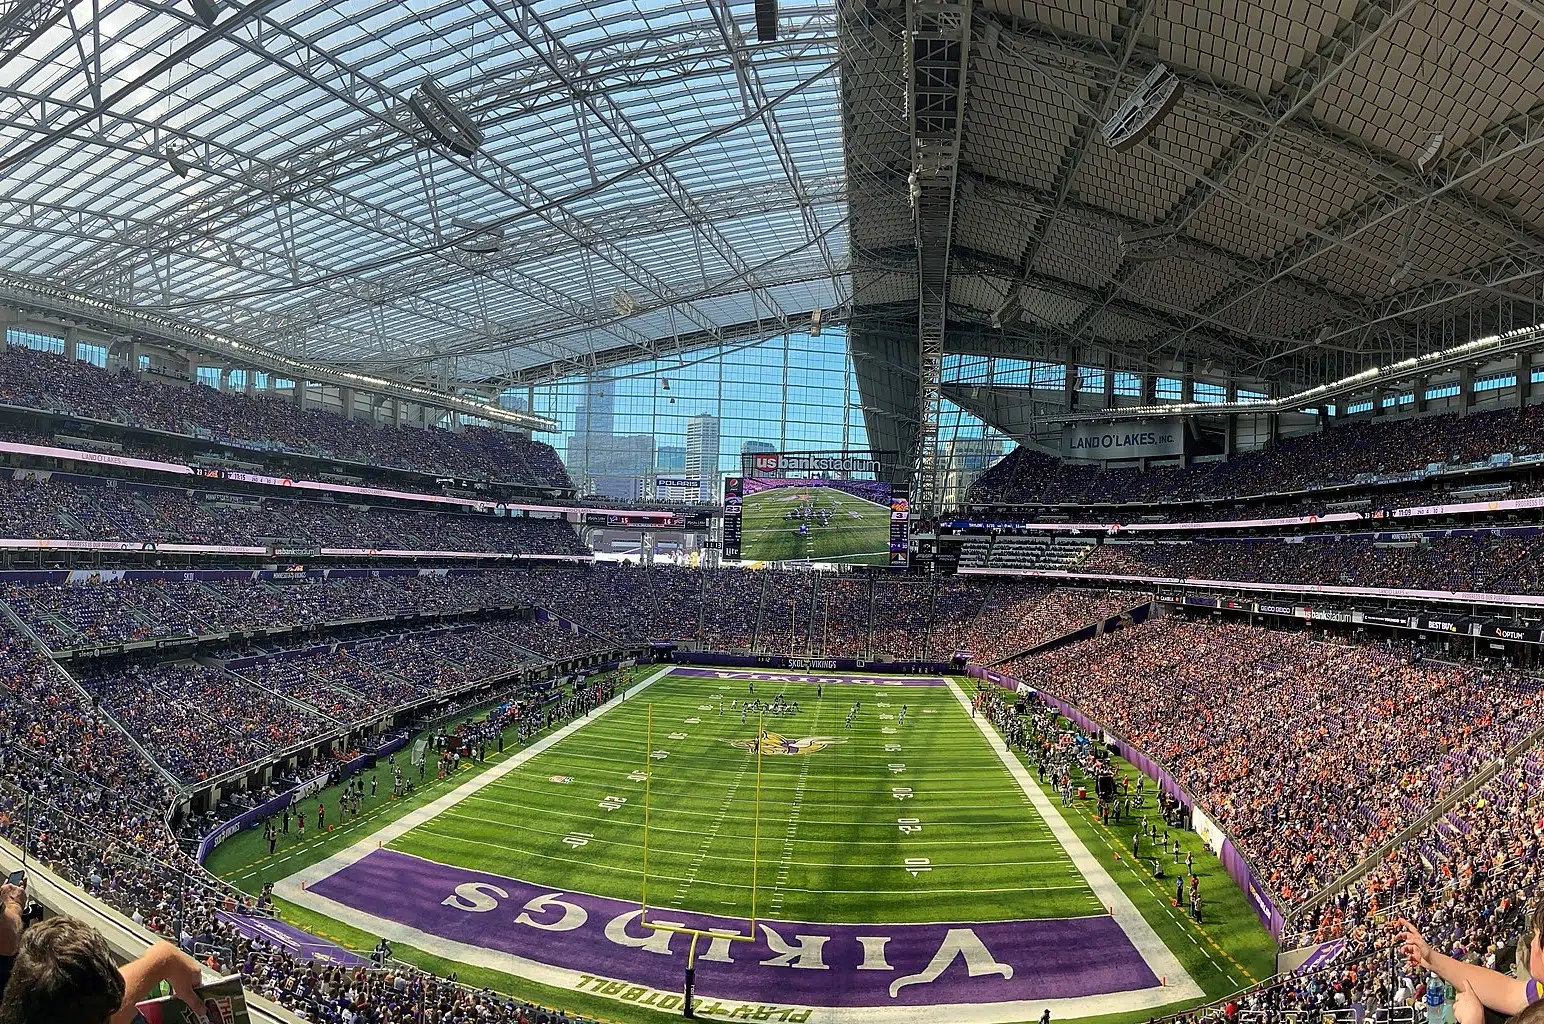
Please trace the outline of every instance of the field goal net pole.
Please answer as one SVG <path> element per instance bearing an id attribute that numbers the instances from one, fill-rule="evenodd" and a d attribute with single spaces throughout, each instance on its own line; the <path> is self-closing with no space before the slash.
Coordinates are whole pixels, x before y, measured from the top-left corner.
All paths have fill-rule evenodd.
<path id="1" fill-rule="evenodd" d="M 761 806 L 760 800 L 763 750 L 764 712 L 758 712 L 758 722 L 755 740 L 756 761 L 755 804 L 753 832 L 751 908 L 747 931 L 742 934 L 727 934 L 723 932 L 648 920 L 648 866 L 652 768 L 652 726 L 653 704 L 649 703 L 647 716 L 644 773 L 645 794 L 642 851 L 642 890 L 640 902 L 640 925 L 653 931 L 687 935 L 691 938 L 684 975 L 682 1015 L 686 1018 L 695 1018 L 693 995 L 695 976 L 695 957 L 698 941 L 702 937 L 738 942 L 754 942 L 756 937 Z"/>

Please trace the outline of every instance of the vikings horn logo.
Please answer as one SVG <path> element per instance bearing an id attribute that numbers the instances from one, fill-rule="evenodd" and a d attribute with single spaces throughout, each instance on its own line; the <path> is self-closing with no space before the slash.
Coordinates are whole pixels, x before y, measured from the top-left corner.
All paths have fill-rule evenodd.
<path id="1" fill-rule="evenodd" d="M 764 730 L 757 739 L 743 739 L 727 741 L 733 746 L 767 755 L 794 755 L 812 753 L 832 745 L 844 742 L 843 738 L 822 736 L 797 739 L 791 739 L 780 734 Z"/>

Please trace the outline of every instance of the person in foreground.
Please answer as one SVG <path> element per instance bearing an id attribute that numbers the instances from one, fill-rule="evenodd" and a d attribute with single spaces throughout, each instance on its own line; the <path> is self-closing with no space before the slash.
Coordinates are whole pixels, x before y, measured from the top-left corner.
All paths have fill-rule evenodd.
<path id="1" fill-rule="evenodd" d="M 25 932 L 0 1005 L 0 1024 L 131 1024 L 137 1014 L 136 1003 L 147 998 L 157 983 L 167 981 L 178 998 L 194 1008 L 202 1005 L 193 992 L 201 977 L 199 965 L 169 942 L 159 942 L 138 959 L 119 968 L 114 963 L 105 938 L 91 926 L 67 917 L 55 917 L 30 927 Z"/>
<path id="2" fill-rule="evenodd" d="M 1527 971 L 1523 978 L 1517 978 L 1482 966 L 1461 961 L 1433 949 L 1415 926 L 1404 918 L 1395 919 L 1393 926 L 1397 931 L 1397 941 L 1411 965 L 1428 969 L 1453 986 L 1457 994 L 1455 1001 L 1455 1016 L 1461 1024 L 1479 1024 L 1477 1019 L 1483 1019 L 1483 1007 L 1510 1016 L 1518 1015 L 1544 998 L 1544 989 L 1538 977 L 1544 973 L 1544 898 L 1534 908 L 1530 921 L 1527 962 L 1518 964 Z"/>

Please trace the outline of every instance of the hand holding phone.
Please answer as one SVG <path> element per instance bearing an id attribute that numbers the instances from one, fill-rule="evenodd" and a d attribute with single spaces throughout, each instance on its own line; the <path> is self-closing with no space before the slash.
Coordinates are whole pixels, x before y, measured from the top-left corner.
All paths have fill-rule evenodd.
<path id="1" fill-rule="evenodd" d="M 10 873 L 5 884 L 24 888 L 26 885 L 26 874 L 24 870 L 18 869 Z"/>

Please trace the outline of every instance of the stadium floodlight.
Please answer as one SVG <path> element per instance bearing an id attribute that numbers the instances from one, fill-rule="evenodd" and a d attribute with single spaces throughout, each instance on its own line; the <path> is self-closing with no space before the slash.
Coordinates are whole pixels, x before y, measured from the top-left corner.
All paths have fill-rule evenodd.
<path id="1" fill-rule="evenodd" d="M 489 254 L 499 251 L 506 230 L 499 224 L 482 224 L 466 218 L 456 217 L 452 220 L 452 228 L 463 235 L 456 242 L 457 247 L 465 252 L 473 254 Z"/>
<path id="2" fill-rule="evenodd" d="M 1404 259 L 1396 266 L 1389 279 L 1389 287 L 1399 287 L 1404 281 L 1408 279 L 1411 273 L 1411 265 L 1409 259 Z"/>
<path id="3" fill-rule="evenodd" d="M 1178 102 L 1183 93 L 1183 87 L 1178 77 L 1162 63 L 1154 66 L 1108 120 L 1100 126 L 1100 132 L 1108 146 L 1118 152 L 1128 150 L 1146 138 Z"/>
<path id="4" fill-rule="evenodd" d="M 425 76 L 409 99 L 409 105 L 415 116 L 439 144 L 463 156 L 469 157 L 475 155 L 481 147 L 483 140 L 482 132 L 431 76 Z"/>
<path id="5" fill-rule="evenodd" d="M 1021 291 L 1016 287 L 1011 290 L 1001 306 L 992 315 L 992 327 L 997 328 L 1017 323 L 1021 320 L 1023 312 L 1022 295 Z"/>
<path id="6" fill-rule="evenodd" d="M 822 330 L 822 309 L 817 306 L 812 311 L 810 317 L 810 324 L 808 334 L 812 337 L 820 337 Z"/>
<path id="7" fill-rule="evenodd" d="M 632 295 L 620 286 L 617 286 L 612 295 L 611 304 L 614 311 L 618 316 L 626 317 L 634 315 L 641 311 L 643 307 Z"/>
<path id="8" fill-rule="evenodd" d="M 1118 236 L 1118 243 L 1122 257 L 1127 260 L 1136 261 L 1157 259 L 1167 255 L 1168 244 L 1174 237 L 1176 232 L 1168 228 L 1157 227 L 1138 231 L 1124 232 Z"/>

